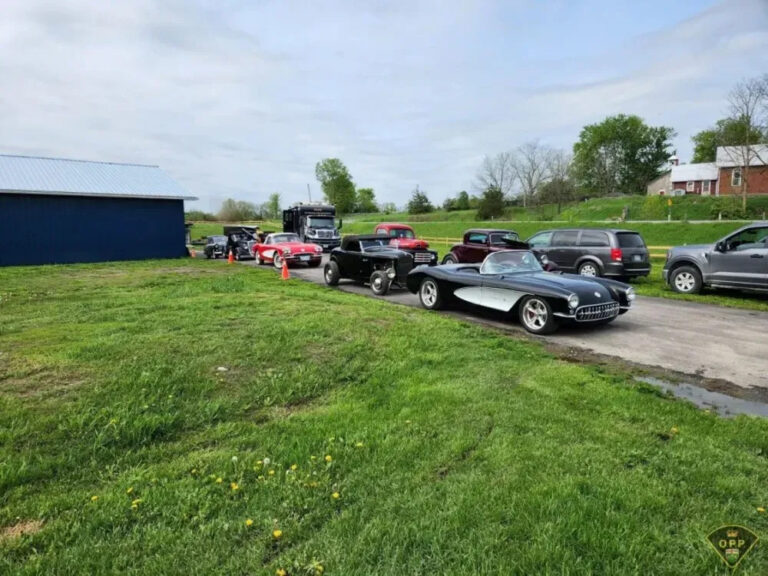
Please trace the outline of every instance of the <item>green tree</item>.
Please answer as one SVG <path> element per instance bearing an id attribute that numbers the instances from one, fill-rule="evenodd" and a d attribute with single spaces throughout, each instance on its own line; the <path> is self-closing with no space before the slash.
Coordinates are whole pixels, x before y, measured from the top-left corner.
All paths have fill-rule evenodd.
<path id="1" fill-rule="evenodd" d="M 262 215 L 269 218 L 276 219 L 280 218 L 281 212 L 280 200 L 281 200 L 279 193 L 274 193 L 269 196 L 269 199 L 265 206 L 266 210 L 264 211 L 267 213 Z"/>
<path id="2" fill-rule="evenodd" d="M 455 202 L 455 210 L 467 210 L 471 209 L 469 194 L 465 191 L 461 191 L 458 195 Z"/>
<path id="3" fill-rule="evenodd" d="M 576 190 L 572 181 L 566 178 L 559 177 L 555 177 L 550 180 L 541 186 L 536 195 L 536 199 L 539 204 L 555 204 L 559 213 L 563 204 L 573 201 L 576 197 Z"/>
<path id="4" fill-rule="evenodd" d="M 236 222 L 250 220 L 254 220 L 258 218 L 259 214 L 256 206 L 252 203 L 244 201 L 236 201 L 233 199 L 226 199 L 223 203 L 217 215 L 219 220 L 227 222 Z"/>
<path id="5" fill-rule="evenodd" d="M 505 206 L 504 194 L 500 188 L 495 186 L 489 186 L 483 193 L 480 199 L 477 215 L 479 220 L 484 220 L 493 219 L 503 215 Z"/>
<path id="6" fill-rule="evenodd" d="M 443 202 L 442 207 L 444 211 L 451 211 L 455 210 L 455 207 L 456 199 L 451 197 L 447 197 Z"/>
<path id="7" fill-rule="evenodd" d="M 578 186 L 591 195 L 604 195 L 613 193 L 632 194 L 641 194 L 645 193 L 647 183 L 659 175 L 662 168 L 668 161 L 670 154 L 670 139 L 676 134 L 672 128 L 661 126 L 657 127 L 647 126 L 639 116 L 622 114 L 606 118 L 602 123 L 585 126 L 580 133 L 579 141 L 574 144 L 573 171 Z"/>
<path id="8" fill-rule="evenodd" d="M 389 214 L 397 212 L 397 206 L 393 203 L 392 202 L 388 202 L 381 205 L 381 211 L 386 214 Z"/>
<path id="9" fill-rule="evenodd" d="M 408 203 L 407 207 L 410 214 L 419 214 L 428 213 L 434 211 L 434 207 L 429 200 L 426 194 L 420 191 L 418 187 L 413 191 L 411 199 Z"/>
<path id="10" fill-rule="evenodd" d="M 361 188 L 357 190 L 357 212 L 370 213 L 379 211 L 376 203 L 374 190 L 371 188 Z"/>
<path id="11" fill-rule="evenodd" d="M 744 116 L 737 118 L 727 118 L 718 120 L 713 128 L 707 129 L 695 134 L 692 138 L 694 145 L 693 163 L 708 162 L 714 162 L 716 158 L 716 151 L 718 146 L 734 146 L 743 145 L 746 139 L 751 144 L 758 144 L 765 141 L 766 135 L 758 126 L 750 125 Z"/>
<path id="12" fill-rule="evenodd" d="M 341 214 L 345 214 L 353 212 L 355 208 L 356 198 L 355 186 L 348 170 L 344 164 L 337 158 L 329 158 L 318 162 L 315 168 L 316 179 L 320 182 L 325 198 L 328 202 L 336 206 L 337 211 Z"/>

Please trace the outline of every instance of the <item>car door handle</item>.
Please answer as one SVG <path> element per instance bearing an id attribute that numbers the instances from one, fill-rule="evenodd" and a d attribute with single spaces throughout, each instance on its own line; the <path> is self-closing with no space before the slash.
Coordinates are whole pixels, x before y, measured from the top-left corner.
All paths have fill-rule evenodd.
<path id="1" fill-rule="evenodd" d="M 765 257 L 761 254 L 753 254 L 749 257 L 752 258 L 761 259 Z"/>

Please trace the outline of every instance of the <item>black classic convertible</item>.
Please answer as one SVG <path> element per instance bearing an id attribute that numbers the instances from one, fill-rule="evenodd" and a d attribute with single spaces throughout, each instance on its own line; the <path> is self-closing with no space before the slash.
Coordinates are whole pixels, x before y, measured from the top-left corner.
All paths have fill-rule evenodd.
<path id="1" fill-rule="evenodd" d="M 428 309 L 438 309 L 456 299 L 506 313 L 516 313 L 524 328 L 533 334 L 547 334 L 553 332 L 561 321 L 604 325 L 629 310 L 635 297 L 634 289 L 627 284 L 603 278 L 589 278 L 577 275 L 545 272 L 535 254 L 526 250 L 508 250 L 490 253 L 481 264 L 463 264 L 416 268 L 407 276 L 407 286 L 410 291 L 418 294 L 422 305 Z"/>
<path id="2" fill-rule="evenodd" d="M 370 284 L 372 291 L 377 295 L 386 295 L 393 284 L 404 286 L 409 273 L 414 267 L 414 262 L 424 262 L 433 267 L 437 262 L 437 253 L 429 250 L 411 250 L 407 252 L 390 245 L 388 236 L 379 235 L 350 235 L 344 237 L 340 247 L 332 250 L 329 261 L 324 268 L 324 278 L 327 285 L 336 286 L 341 278 L 347 278 L 358 282 Z"/>

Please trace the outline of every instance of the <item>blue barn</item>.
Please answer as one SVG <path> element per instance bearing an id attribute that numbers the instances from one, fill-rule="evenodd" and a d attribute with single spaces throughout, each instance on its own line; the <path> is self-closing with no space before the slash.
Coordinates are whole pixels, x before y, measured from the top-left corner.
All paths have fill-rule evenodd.
<path id="1" fill-rule="evenodd" d="M 195 199 L 157 166 L 4 155 L 0 155 L 0 266 L 74 263 L 183 257 L 187 254 L 183 201 Z"/>

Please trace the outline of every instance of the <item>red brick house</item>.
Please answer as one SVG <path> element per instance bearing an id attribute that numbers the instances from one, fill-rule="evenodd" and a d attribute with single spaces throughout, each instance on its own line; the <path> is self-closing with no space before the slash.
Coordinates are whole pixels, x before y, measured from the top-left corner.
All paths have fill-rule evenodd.
<path id="1" fill-rule="evenodd" d="M 748 150 L 742 147 L 718 147 L 715 162 L 677 165 L 673 156 L 673 166 L 647 185 L 647 195 L 741 195 L 748 178 L 748 195 L 768 194 L 768 145 L 754 145 Z M 749 167 L 747 171 L 747 159 Z"/>
<path id="2" fill-rule="evenodd" d="M 768 194 L 768 145 L 754 145 L 748 150 L 744 147 L 735 146 L 725 147 L 718 147 L 717 151 L 716 164 L 718 168 L 718 195 L 742 195 L 748 177 L 748 194 Z M 745 169 L 748 164 L 749 170 Z"/>

